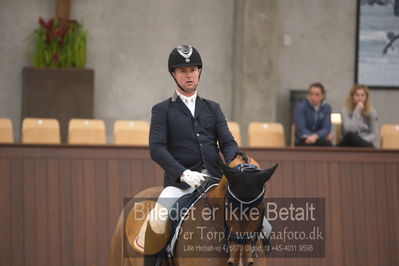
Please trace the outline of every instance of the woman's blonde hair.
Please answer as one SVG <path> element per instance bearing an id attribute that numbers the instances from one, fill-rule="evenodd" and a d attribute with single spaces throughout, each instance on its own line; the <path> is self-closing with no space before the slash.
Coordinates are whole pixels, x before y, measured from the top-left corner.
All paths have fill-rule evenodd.
<path id="1" fill-rule="evenodd" d="M 353 96 L 358 90 L 362 90 L 365 92 L 366 98 L 364 105 L 364 109 L 362 110 L 362 114 L 365 116 L 370 116 L 371 104 L 369 94 L 369 90 L 367 86 L 362 84 L 355 84 L 351 89 L 347 97 L 345 104 L 346 107 L 350 113 L 353 113 L 354 108 L 355 110 L 356 105 L 353 100 Z"/>

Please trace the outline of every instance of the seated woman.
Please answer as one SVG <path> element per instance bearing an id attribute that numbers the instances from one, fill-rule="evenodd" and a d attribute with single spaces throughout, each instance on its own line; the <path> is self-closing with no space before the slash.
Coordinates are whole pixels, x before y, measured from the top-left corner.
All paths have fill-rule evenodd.
<path id="1" fill-rule="evenodd" d="M 368 88 L 364 85 L 357 84 L 352 87 L 346 100 L 345 105 L 342 109 L 343 131 L 343 137 L 338 146 L 347 147 L 374 147 L 373 142 L 377 140 L 378 135 L 377 114 L 374 108 L 371 106 L 369 92 Z"/>
<path id="2" fill-rule="evenodd" d="M 330 114 L 331 116 L 331 106 L 325 102 L 325 91 L 324 86 L 320 83 L 313 83 L 308 87 L 307 99 L 297 104 L 294 112 L 295 134 L 295 146 L 332 146 L 330 133 L 331 127 Z"/>

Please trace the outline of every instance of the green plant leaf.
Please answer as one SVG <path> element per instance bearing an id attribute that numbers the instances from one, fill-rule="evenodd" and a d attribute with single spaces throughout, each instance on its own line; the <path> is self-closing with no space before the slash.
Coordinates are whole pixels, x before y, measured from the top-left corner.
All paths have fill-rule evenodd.
<path id="1" fill-rule="evenodd" d="M 87 32 L 81 23 L 69 21 L 65 22 L 55 19 L 51 28 L 47 28 L 39 26 L 33 33 L 28 36 L 28 41 L 34 41 L 34 51 L 30 56 L 33 65 L 37 67 L 77 67 L 81 68 L 85 67 L 87 54 Z M 68 26 L 68 31 L 67 29 L 66 34 L 63 29 L 63 27 Z"/>

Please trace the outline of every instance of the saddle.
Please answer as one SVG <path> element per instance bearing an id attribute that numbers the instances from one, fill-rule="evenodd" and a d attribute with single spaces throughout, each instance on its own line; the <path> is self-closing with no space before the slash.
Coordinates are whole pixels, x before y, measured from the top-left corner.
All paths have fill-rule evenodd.
<path id="1" fill-rule="evenodd" d="M 184 195 L 178 199 L 171 209 L 169 215 L 171 223 L 171 228 L 167 228 L 167 232 L 170 236 L 166 249 L 169 256 L 173 256 L 173 248 L 179 236 L 178 232 L 186 216 L 197 201 L 211 188 L 218 185 L 220 179 L 212 178 L 207 178 L 194 192 Z M 136 251 L 144 255 L 144 246 L 139 243 L 139 234 L 145 232 L 146 224 L 149 219 L 143 218 L 148 216 L 149 212 L 154 208 L 156 201 L 152 200 L 143 200 L 134 204 L 127 215 L 125 222 L 125 232 L 126 238 L 130 246 Z M 137 211 L 139 207 L 141 211 Z"/>
<path id="2" fill-rule="evenodd" d="M 172 226 L 171 232 L 173 233 L 166 248 L 166 250 L 168 257 L 173 257 L 174 255 L 173 253 L 174 247 L 178 239 L 180 229 L 186 217 L 189 213 L 191 209 L 199 199 L 200 199 L 212 188 L 219 184 L 219 180 L 215 178 L 216 179 L 206 179 L 206 181 L 201 184 L 201 186 L 192 193 L 184 195 L 175 203 L 171 210 L 170 215 L 171 216 Z M 178 219 L 174 218 L 178 217 Z"/>

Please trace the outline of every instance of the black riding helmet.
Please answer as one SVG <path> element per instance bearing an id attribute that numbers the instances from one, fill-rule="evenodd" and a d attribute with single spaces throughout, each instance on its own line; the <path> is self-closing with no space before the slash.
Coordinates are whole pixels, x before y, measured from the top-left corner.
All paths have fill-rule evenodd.
<path id="1" fill-rule="evenodd" d="M 201 57 L 197 50 L 193 47 L 190 45 L 181 45 L 179 46 L 178 46 L 172 50 L 169 56 L 168 65 L 169 72 L 173 72 L 174 68 L 188 66 L 198 66 L 201 70 L 202 66 L 202 62 Z"/>
<path id="2" fill-rule="evenodd" d="M 190 45 L 180 45 L 173 49 L 169 55 L 168 64 L 168 69 L 170 73 L 174 79 L 179 88 L 183 90 L 183 91 L 187 91 L 185 89 L 181 87 L 173 76 L 172 73 L 173 72 L 175 68 L 179 67 L 192 66 L 196 66 L 200 69 L 202 69 L 202 62 L 201 57 L 199 53 L 195 48 Z"/>

